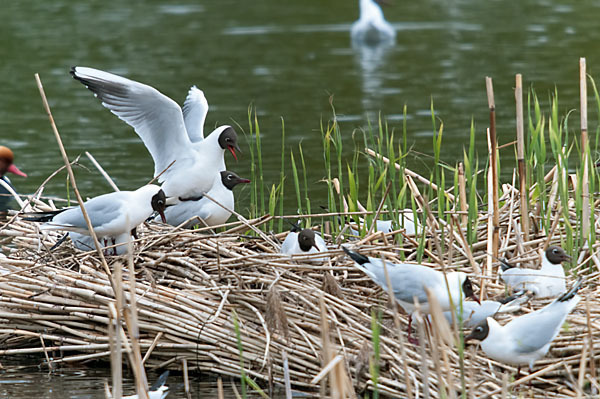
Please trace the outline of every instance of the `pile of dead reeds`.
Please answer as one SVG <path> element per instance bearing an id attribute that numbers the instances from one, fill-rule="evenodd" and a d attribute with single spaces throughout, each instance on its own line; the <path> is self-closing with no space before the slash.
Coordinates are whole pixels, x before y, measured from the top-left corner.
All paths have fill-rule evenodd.
<path id="1" fill-rule="evenodd" d="M 548 356 L 537 364 L 534 374 L 509 384 L 507 377 L 514 369 L 486 359 L 482 351 L 466 350 L 463 366 L 451 337 L 437 329 L 417 347 L 405 342 L 406 320 L 387 304 L 387 296 L 349 261 L 328 236 L 330 261 L 325 264 L 310 263 L 310 257 L 291 258 L 278 253 L 278 245 L 284 235 L 253 234 L 269 217 L 230 224 L 223 233 L 213 234 L 209 229 L 183 230 L 154 224 L 145 226 L 135 244 L 134 257 L 140 345 L 146 368 L 181 368 L 184 361 L 188 368 L 240 377 L 240 363 L 233 312 L 239 320 L 244 372 L 264 386 L 284 383 L 283 355 L 288 358 L 290 380 L 295 389 L 315 392 L 325 379 L 314 380 L 327 364 L 342 368 L 337 384 L 357 393 L 374 387 L 369 364 L 373 359 L 372 312 L 382 311 L 378 391 L 393 397 L 452 396 L 463 389 L 475 398 L 493 395 L 532 379 L 531 395 L 538 397 L 562 397 L 584 391 L 584 382 L 595 381 L 594 344 L 600 343 L 596 320 L 600 315 L 600 293 L 592 283 L 597 277 L 597 271 L 589 275 L 587 286 L 580 292 L 586 297 L 568 319 L 569 329 L 560 333 Z M 113 290 L 96 252 L 78 252 L 67 242 L 50 252 L 60 233 L 41 233 L 36 225 L 16 218 L 2 228 L 2 235 L 12 239 L 9 257 L 0 260 L 0 328 L 2 347 L 0 355 L 35 354 L 50 368 L 62 363 L 109 358 L 109 304 L 115 301 Z M 504 293 L 504 288 L 497 282 L 495 266 L 487 271 L 487 215 L 481 215 L 478 244 L 467 246 L 457 212 L 442 236 L 439 229 L 440 220 L 428 219 L 425 252 L 433 268 L 460 269 L 478 277 L 488 297 Z M 560 223 L 553 229 L 553 237 L 538 235 L 525 242 L 511 215 L 519 200 L 512 185 L 504 185 L 500 214 L 499 255 L 524 260 L 535 258 L 535 250 L 560 239 Z M 394 244 L 400 233 L 373 233 L 359 241 L 348 242 L 366 253 L 398 261 L 400 250 L 408 260 L 414 259 L 418 243 L 414 237 L 404 237 L 401 249 Z M 117 262 L 123 264 L 125 301 L 130 302 L 128 267 L 125 257 L 108 257 L 111 270 Z M 596 261 L 594 255 L 579 262 L 588 265 Z M 545 304 L 535 300 L 530 306 L 535 309 Z M 330 215 L 312 215 L 313 220 Z M 560 218 L 558 204 L 555 217 Z"/>

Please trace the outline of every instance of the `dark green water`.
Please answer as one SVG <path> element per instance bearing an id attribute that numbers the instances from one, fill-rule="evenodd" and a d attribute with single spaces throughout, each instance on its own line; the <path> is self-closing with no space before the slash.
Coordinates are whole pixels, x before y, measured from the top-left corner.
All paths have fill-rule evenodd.
<path id="1" fill-rule="evenodd" d="M 587 56 L 588 70 L 597 79 L 600 66 L 599 38 L 600 3 L 592 1 L 523 0 L 519 1 L 428 0 L 396 3 L 384 11 L 399 33 L 394 47 L 378 51 L 352 48 L 348 28 L 357 15 L 357 0 L 251 1 L 131 1 L 127 2 L 3 0 L 0 9 L 0 127 L 1 143 L 15 149 L 17 166 L 29 174 L 29 179 L 12 178 L 21 193 L 32 193 L 47 176 L 63 164 L 34 81 L 34 72 L 40 74 L 64 143 L 71 157 L 89 150 L 123 189 L 135 189 L 152 178 L 152 160 L 133 130 L 102 107 L 89 91 L 69 76 L 69 66 L 82 65 L 108 70 L 151 85 L 182 104 L 189 86 L 195 84 L 204 90 L 210 104 L 207 126 L 238 123 L 247 130 L 247 108 L 252 103 L 257 109 L 263 135 L 265 179 L 269 186 L 279 179 L 281 118 L 285 120 L 288 150 L 302 143 L 309 167 L 309 183 L 316 202 L 325 195 L 325 185 L 316 183 L 324 176 L 319 126 L 332 116 L 328 98 L 333 95 L 341 129 L 348 141 L 381 111 L 395 130 L 401 130 L 403 105 L 408 104 L 408 142 L 416 149 L 430 155 L 432 130 L 429 101 L 433 100 L 438 118 L 444 122 L 443 161 L 453 164 L 462 157 L 462 148 L 468 141 L 471 117 L 475 120 L 481 157 L 486 153 L 485 131 L 488 116 L 484 77 L 494 77 L 500 144 L 511 141 L 514 136 L 514 74 L 523 73 L 525 87 L 534 87 L 544 103 L 555 86 L 559 90 L 561 114 L 578 107 L 578 59 Z M 78 171 L 78 184 L 85 196 L 94 196 L 111 190 L 97 172 Z M 228 167 L 243 176 L 249 174 L 250 160 L 247 149 L 238 164 L 228 157 Z M 46 194 L 66 196 L 64 174 L 47 185 Z M 431 161 L 425 157 L 410 158 L 408 167 L 426 171 Z M 514 157 L 512 147 L 503 151 L 503 174 L 509 174 Z M 241 211 L 249 199 L 248 187 L 237 192 Z M 28 390 L 26 397 L 65 397 L 36 394 Z M 576 112 L 570 125 L 573 130 L 579 126 Z M 290 196 L 289 209 L 294 207 L 296 199 Z M 591 118 L 595 119 L 595 109 L 590 107 Z"/>

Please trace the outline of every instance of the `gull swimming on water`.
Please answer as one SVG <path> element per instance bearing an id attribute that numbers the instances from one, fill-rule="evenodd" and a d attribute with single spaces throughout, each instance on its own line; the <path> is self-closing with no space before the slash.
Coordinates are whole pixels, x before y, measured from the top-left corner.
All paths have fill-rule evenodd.
<path id="1" fill-rule="evenodd" d="M 383 13 L 379 4 L 373 0 L 359 0 L 359 6 L 360 12 L 359 19 L 353 23 L 351 30 L 351 37 L 354 42 L 370 45 L 376 45 L 383 42 L 394 42 L 396 34 L 395 30 L 391 24 L 385 20 Z"/>

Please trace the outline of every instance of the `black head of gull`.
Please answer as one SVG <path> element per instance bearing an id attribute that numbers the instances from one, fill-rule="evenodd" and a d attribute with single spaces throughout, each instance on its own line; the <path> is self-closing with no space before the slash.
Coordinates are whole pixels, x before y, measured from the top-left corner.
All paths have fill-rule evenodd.
<path id="1" fill-rule="evenodd" d="M 233 157 L 237 160 L 236 150 L 241 153 L 241 149 L 239 147 L 237 142 L 238 138 L 237 134 L 233 128 L 229 126 L 221 132 L 219 136 L 218 143 L 223 150 L 228 149 L 232 153 Z"/>
<path id="2" fill-rule="evenodd" d="M 231 190 L 237 185 L 243 183 L 248 183 L 252 182 L 248 179 L 242 178 L 235 173 L 230 171 L 223 171 L 221 172 L 220 172 L 222 184 L 228 189 Z"/>
<path id="3" fill-rule="evenodd" d="M 473 299 L 475 301 L 480 304 L 480 302 L 479 298 L 475 295 L 472 284 L 469 278 L 470 277 L 465 277 L 465 278 L 462 284 L 462 290 L 465 297 Z"/>
<path id="4" fill-rule="evenodd" d="M 163 190 L 162 189 L 152 196 L 151 203 L 152 209 L 157 212 L 158 212 L 161 217 L 163 223 L 166 223 L 166 220 L 164 212 L 166 207 L 166 203 L 167 201 L 166 196 Z"/>
<path id="5" fill-rule="evenodd" d="M 303 229 L 298 235 L 298 242 L 301 250 L 305 252 L 309 251 L 313 247 L 318 251 L 320 251 L 316 243 L 315 238 L 315 232 L 310 229 Z"/>
<path id="6" fill-rule="evenodd" d="M 484 320 L 476 326 L 474 327 L 470 334 L 465 337 L 464 341 L 465 343 L 470 340 L 475 340 L 482 341 L 486 339 L 489 333 L 489 325 L 486 317 L 486 319 Z"/>
<path id="7" fill-rule="evenodd" d="M 561 248 L 557 246 L 549 246 L 545 253 L 546 257 L 550 263 L 555 264 L 559 264 L 565 261 L 571 260 L 571 256 L 570 256 Z"/>

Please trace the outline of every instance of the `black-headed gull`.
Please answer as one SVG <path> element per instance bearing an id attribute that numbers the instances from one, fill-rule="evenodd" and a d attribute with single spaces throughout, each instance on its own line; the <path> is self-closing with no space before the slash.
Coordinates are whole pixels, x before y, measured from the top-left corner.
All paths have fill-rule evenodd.
<path id="1" fill-rule="evenodd" d="M 451 309 L 451 300 L 455 306 L 460 306 L 460 302 L 467 296 L 479 302 L 473 291 L 471 281 L 464 272 L 448 272 L 445 279 L 443 273 L 426 266 L 418 264 L 398 264 L 385 262 L 395 298 L 399 304 L 409 315 L 408 336 L 410 343 L 417 343 L 411 337 L 412 314 L 416 309 L 415 299 L 419 301 L 420 312 L 428 314 L 430 309 L 427 294 L 425 288 L 429 289 L 437 299 L 442 310 L 446 311 Z M 342 247 L 345 252 L 353 259 L 357 267 L 367 275 L 387 293 L 388 287 L 385 276 L 383 260 L 366 256 Z M 451 298 L 447 295 L 449 289 Z M 448 286 L 446 285 L 447 278 Z"/>
<path id="2" fill-rule="evenodd" d="M 462 304 L 462 324 L 464 328 L 473 328 L 488 317 L 493 317 L 497 314 L 504 313 L 510 313 L 518 311 L 523 303 L 530 299 L 524 290 L 513 295 L 499 300 L 485 300 L 480 303 L 465 300 Z M 444 315 L 450 325 L 453 323 L 451 311 L 445 311 Z M 456 305 L 456 315 L 460 314 L 460 305 Z"/>
<path id="3" fill-rule="evenodd" d="M 183 201 L 166 208 L 165 213 L 166 222 L 171 225 L 177 226 L 186 221 L 192 219 L 189 223 L 183 227 L 190 228 L 195 225 L 199 225 L 199 221 L 191 218 L 200 217 L 207 226 L 216 226 L 225 223 L 229 218 L 231 214 L 230 210 L 234 210 L 235 201 L 232 189 L 237 185 L 243 183 L 250 183 L 250 180 L 240 177 L 232 171 L 222 171 L 215 179 L 212 187 L 207 193 L 210 198 L 204 197 L 198 200 Z M 218 204 L 223 205 L 227 210 Z M 213 199 L 219 203 L 215 203 Z"/>
<path id="4" fill-rule="evenodd" d="M 540 269 L 517 268 L 505 262 L 501 262 L 501 270 L 500 274 L 501 278 L 511 290 L 526 290 L 531 292 L 536 298 L 542 298 L 555 297 L 566 292 L 565 273 L 561 263 L 572 259 L 562 248 L 555 246 L 550 246 L 542 255 L 542 264 Z"/>
<path id="5" fill-rule="evenodd" d="M 546 355 L 552 342 L 558 334 L 567 316 L 575 307 L 582 297 L 576 295 L 581 283 L 579 279 L 570 290 L 543 308 L 516 318 L 502 327 L 494 318 L 489 317 L 473 329 L 471 333 L 465 338 L 465 343 L 471 339 L 481 341 L 481 349 L 492 359 L 504 363 L 517 366 L 528 365 L 530 371 L 536 361 Z"/>
<path id="6" fill-rule="evenodd" d="M 10 173 L 23 177 L 28 177 L 25 173 L 20 170 L 13 164 L 14 160 L 14 155 L 11 149 L 5 146 L 0 146 L 0 177 L 13 191 L 15 191 L 9 179 L 5 174 Z M 12 194 L 4 185 L 0 185 L 0 211 L 4 211 L 8 209 Z"/>
<path id="7" fill-rule="evenodd" d="M 281 246 L 281 253 L 289 255 L 305 255 L 322 252 L 326 252 L 328 250 L 325 242 L 321 236 L 312 229 L 303 229 L 301 230 L 295 225 L 290 232 L 289 232 Z M 328 258 L 327 257 L 311 258 L 312 261 L 317 262 L 325 261 Z"/>
<path id="8" fill-rule="evenodd" d="M 358 20 L 353 23 L 351 30 L 351 37 L 353 42 L 362 43 L 369 45 L 375 45 L 384 42 L 394 42 L 396 33 L 395 30 L 391 24 L 385 20 L 380 6 L 373 0 L 359 0 L 360 15 Z"/>
<path id="9" fill-rule="evenodd" d="M 186 100 L 185 114 L 177 103 L 150 86 L 110 73 L 87 67 L 72 67 L 71 74 L 95 94 L 110 111 L 135 129 L 155 161 L 155 177 L 169 167 L 158 179 L 163 183 L 162 188 L 167 196 L 184 200 L 198 199 L 211 188 L 216 175 L 225 169 L 224 152 L 228 149 L 237 160 L 236 151 L 240 151 L 235 130 L 230 126 L 220 126 L 204 139 L 201 124 L 204 120 L 208 108 L 203 93 L 198 90 L 191 89 Z"/>
<path id="10" fill-rule="evenodd" d="M 164 212 L 167 198 L 161 188 L 155 185 L 146 185 L 134 191 L 121 191 L 104 194 L 86 201 L 84 205 L 97 238 L 110 238 L 119 243 L 126 243 L 133 229 L 142 223 L 156 211 L 161 215 L 164 221 Z M 23 220 L 46 222 L 41 226 L 41 230 L 61 230 L 70 231 L 85 235 L 90 235 L 80 206 L 48 212 L 38 212 L 25 214 Z"/>
<path id="11" fill-rule="evenodd" d="M 169 389 L 166 385 L 166 381 L 170 372 L 167 370 L 161 374 L 155 383 L 149 388 L 148 395 L 149 399 L 164 399 L 168 394 Z M 137 395 L 133 395 L 129 396 L 124 396 L 123 399 L 137 399 L 140 397 Z"/>

